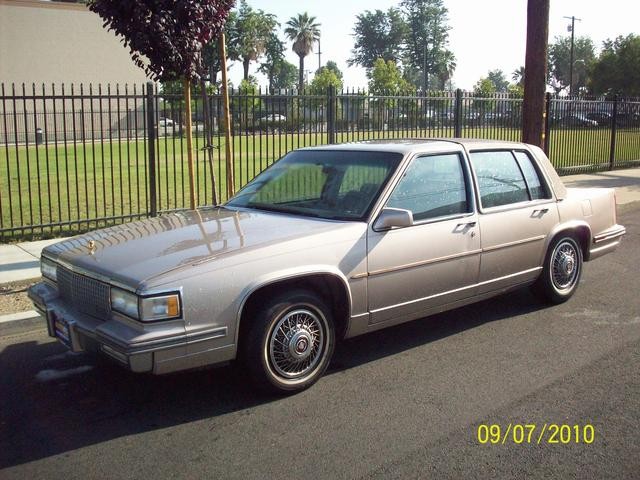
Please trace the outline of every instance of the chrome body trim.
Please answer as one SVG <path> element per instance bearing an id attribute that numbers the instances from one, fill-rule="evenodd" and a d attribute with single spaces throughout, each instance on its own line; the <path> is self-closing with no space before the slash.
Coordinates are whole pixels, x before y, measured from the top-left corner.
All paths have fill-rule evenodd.
<path id="1" fill-rule="evenodd" d="M 375 313 L 399 307 L 413 304 L 448 295 L 458 292 L 472 289 L 483 285 L 487 285 L 509 279 L 533 273 L 537 271 L 541 271 L 543 267 L 537 267 L 512 274 L 502 277 L 493 279 L 486 281 L 477 283 L 456 289 L 421 298 L 382 308 L 370 311 L 371 313 Z"/>
<path id="2" fill-rule="evenodd" d="M 491 246 L 491 247 L 484 248 L 480 251 L 485 252 L 489 252 L 491 251 L 518 245 L 526 244 L 527 243 L 539 241 L 545 239 L 547 235 L 540 235 L 528 238 L 516 241 L 508 242 L 503 244 Z"/>
<path id="3" fill-rule="evenodd" d="M 414 262 L 407 264 L 371 271 L 363 276 L 370 276 L 379 275 L 396 271 L 413 268 L 425 265 L 437 263 L 465 257 L 469 256 L 476 255 L 482 252 L 481 248 L 462 253 L 449 255 L 427 260 L 418 262 Z"/>

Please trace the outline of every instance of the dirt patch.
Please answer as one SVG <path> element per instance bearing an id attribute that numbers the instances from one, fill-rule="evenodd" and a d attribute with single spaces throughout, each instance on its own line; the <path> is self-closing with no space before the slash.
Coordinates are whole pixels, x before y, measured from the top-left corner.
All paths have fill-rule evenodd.
<path id="1" fill-rule="evenodd" d="M 14 313 L 33 310 L 33 305 L 27 295 L 27 289 L 36 282 L 34 281 L 30 281 L 26 282 L 18 282 L 0 285 L 0 315 L 4 315 Z"/>

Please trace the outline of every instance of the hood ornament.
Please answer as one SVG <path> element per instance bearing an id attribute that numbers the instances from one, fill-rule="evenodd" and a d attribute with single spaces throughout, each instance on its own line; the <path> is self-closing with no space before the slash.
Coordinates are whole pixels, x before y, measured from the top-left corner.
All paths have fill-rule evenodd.
<path id="1" fill-rule="evenodd" d="M 95 253 L 96 248 L 96 244 L 94 240 L 90 240 L 88 243 L 89 254 L 92 255 Z"/>

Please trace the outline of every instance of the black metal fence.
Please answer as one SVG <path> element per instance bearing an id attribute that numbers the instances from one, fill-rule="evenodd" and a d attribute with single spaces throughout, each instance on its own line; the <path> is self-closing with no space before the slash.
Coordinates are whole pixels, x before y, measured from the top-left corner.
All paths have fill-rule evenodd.
<path id="1" fill-rule="evenodd" d="M 5 86 L 0 88 L 0 242 L 65 235 L 188 207 L 189 200 L 186 154 L 184 102 L 181 96 L 161 93 L 151 84 L 140 86 Z M 359 90 L 329 91 L 325 92 L 232 92 L 230 96 L 234 179 L 236 190 L 288 151 L 303 146 L 386 138 L 468 137 L 520 140 L 522 100 L 504 93 L 481 98 L 462 91 L 406 95 L 375 95 Z M 551 160 L 561 173 L 583 172 L 640 165 L 640 99 L 555 98 L 547 96 L 546 149 Z M 196 200 L 199 206 L 225 201 L 229 195 L 226 182 L 225 141 L 222 127 L 222 99 L 218 94 L 192 94 Z"/>

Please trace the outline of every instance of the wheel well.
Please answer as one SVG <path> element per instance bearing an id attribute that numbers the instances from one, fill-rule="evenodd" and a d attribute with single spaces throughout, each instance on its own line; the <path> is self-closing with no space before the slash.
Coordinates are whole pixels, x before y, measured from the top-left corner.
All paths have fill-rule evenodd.
<path id="1" fill-rule="evenodd" d="M 582 225 L 562 230 L 556 233 L 553 238 L 552 243 L 558 237 L 563 235 L 570 234 L 575 237 L 579 244 L 581 248 L 583 255 L 584 261 L 588 261 L 590 249 L 589 248 L 591 239 L 591 235 L 590 231 L 588 227 L 583 225 Z"/>
<path id="2" fill-rule="evenodd" d="M 265 300 L 290 289 L 306 289 L 320 296 L 326 303 L 332 314 L 336 331 L 336 338 L 341 338 L 345 335 L 350 314 L 350 298 L 346 287 L 341 279 L 331 274 L 314 274 L 280 280 L 261 287 L 252 292 L 243 307 L 240 321 L 238 342 L 240 343 L 251 326 L 250 316 L 264 304 Z"/>

